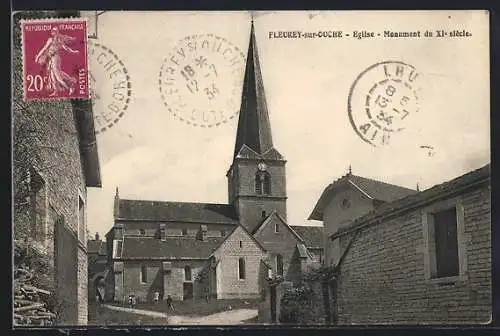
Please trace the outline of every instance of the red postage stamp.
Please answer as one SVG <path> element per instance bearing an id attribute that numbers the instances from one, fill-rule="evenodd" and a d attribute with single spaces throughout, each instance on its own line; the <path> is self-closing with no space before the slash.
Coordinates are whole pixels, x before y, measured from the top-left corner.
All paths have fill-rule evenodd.
<path id="1" fill-rule="evenodd" d="M 59 19 L 29 20 L 21 21 L 23 53 L 23 88 L 25 100 L 70 99 L 89 99 L 88 69 L 87 56 L 87 21 L 83 18 Z"/>

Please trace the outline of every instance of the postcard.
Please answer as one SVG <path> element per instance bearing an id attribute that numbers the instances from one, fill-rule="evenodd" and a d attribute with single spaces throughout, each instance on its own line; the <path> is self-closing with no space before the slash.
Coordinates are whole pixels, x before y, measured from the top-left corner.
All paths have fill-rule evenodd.
<path id="1" fill-rule="evenodd" d="M 13 13 L 13 101 L 12 105 L 13 153 L 13 236 L 14 272 L 12 304 L 14 327 L 226 325 L 333 326 L 388 325 L 486 325 L 492 320 L 489 12 L 480 10 L 454 11 L 99 11 L 54 12 L 50 11 Z"/>

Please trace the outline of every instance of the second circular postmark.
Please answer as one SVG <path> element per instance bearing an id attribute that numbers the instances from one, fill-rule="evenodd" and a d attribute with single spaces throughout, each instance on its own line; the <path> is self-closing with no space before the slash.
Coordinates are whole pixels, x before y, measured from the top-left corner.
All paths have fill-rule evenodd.
<path id="1" fill-rule="evenodd" d="M 96 41 L 89 39 L 88 44 L 89 74 L 90 93 L 94 111 L 94 119 L 96 134 L 102 133 L 117 124 L 125 114 L 131 102 L 132 90 L 130 75 L 125 65 L 118 55 L 109 48 Z"/>
<path id="2" fill-rule="evenodd" d="M 245 65 L 245 56 L 238 47 L 226 39 L 212 34 L 194 35 L 181 39 L 173 50 L 164 60 L 161 66 L 159 76 L 159 90 L 163 103 L 169 112 L 182 121 L 193 126 L 209 128 L 223 124 L 234 118 L 238 113 L 239 108 L 238 104 L 241 92 L 242 70 Z"/>
<path id="3" fill-rule="evenodd" d="M 374 146 L 387 146 L 395 134 L 404 130 L 408 122 L 419 110 L 418 80 L 419 72 L 411 65 L 397 61 L 385 61 L 370 66 L 359 75 L 351 86 L 348 99 L 348 111 L 349 119 L 354 130 L 362 140 Z"/>

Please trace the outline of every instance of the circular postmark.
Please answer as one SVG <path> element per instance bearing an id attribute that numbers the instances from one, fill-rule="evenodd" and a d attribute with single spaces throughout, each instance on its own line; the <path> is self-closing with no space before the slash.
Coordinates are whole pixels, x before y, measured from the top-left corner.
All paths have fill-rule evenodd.
<path id="1" fill-rule="evenodd" d="M 124 115 L 131 101 L 131 80 L 127 69 L 124 64 L 116 54 L 109 48 L 89 38 L 88 43 L 89 75 L 90 93 L 92 101 L 94 113 L 94 119 L 96 134 L 102 133 L 116 124 Z"/>
<path id="2" fill-rule="evenodd" d="M 419 110 L 419 101 L 418 90 L 416 86 L 419 74 L 413 66 L 397 61 L 388 61 L 375 64 L 363 71 L 356 79 L 350 89 L 348 100 L 348 115 L 353 128 L 361 139 L 374 146 L 384 146 L 389 144 L 390 140 L 395 134 L 404 130 L 408 122 Z"/>
<path id="3" fill-rule="evenodd" d="M 221 125 L 234 118 L 238 113 L 239 108 L 238 104 L 241 92 L 242 70 L 245 65 L 245 55 L 236 46 L 226 39 L 212 34 L 194 35 L 181 39 L 173 50 L 164 60 L 161 66 L 159 76 L 159 91 L 164 104 L 168 111 L 180 120 L 194 126 L 205 127 L 212 127 Z"/>

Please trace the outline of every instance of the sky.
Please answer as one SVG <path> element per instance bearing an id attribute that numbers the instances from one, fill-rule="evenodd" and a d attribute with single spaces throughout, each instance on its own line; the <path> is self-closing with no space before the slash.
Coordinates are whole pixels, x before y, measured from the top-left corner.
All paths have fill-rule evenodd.
<path id="1" fill-rule="evenodd" d="M 289 225 L 317 225 L 322 223 L 307 219 L 324 188 L 347 172 L 350 165 L 354 174 L 412 188 L 418 184 L 421 190 L 454 178 L 490 162 L 489 51 L 488 18 L 486 11 L 398 12 L 253 12 L 255 31 L 272 131 L 274 146 L 286 159 Z M 88 188 L 88 228 L 92 235 L 97 231 L 102 237 L 113 225 L 113 197 L 118 186 L 120 198 L 165 201 L 227 203 L 227 171 L 232 160 L 236 133 L 237 117 L 213 128 L 193 127 L 173 116 L 162 102 L 158 79 L 162 64 L 186 36 L 211 34 L 224 38 L 246 55 L 249 37 L 251 12 L 105 12 L 98 17 L 96 42 L 111 50 L 123 63 L 130 77 L 131 99 L 125 113 L 113 127 L 97 135 L 103 188 Z M 382 61 L 399 61 L 413 66 L 420 74 L 415 84 L 419 110 L 405 118 L 405 129 L 394 136 L 388 145 L 374 147 L 363 141 L 355 132 L 348 118 L 348 96 L 353 82 L 367 68 Z M 421 38 L 383 38 L 376 35 L 385 31 L 442 30 L 466 30 L 472 33 L 471 37 Z M 99 64 L 89 55 L 89 71 L 97 78 L 93 89 L 105 98 L 94 105 L 94 115 L 102 114 L 112 80 Z M 235 109 L 220 101 L 218 106 L 228 115 L 237 115 L 241 90 L 244 68 L 240 67 L 231 72 L 227 70 L 221 86 L 232 87 L 237 100 Z M 344 38 L 269 38 L 269 33 L 281 31 L 344 31 Z M 374 31 L 376 37 L 363 39 L 352 38 L 353 31 Z M 95 30 L 94 20 L 88 12 L 89 32 Z"/>

